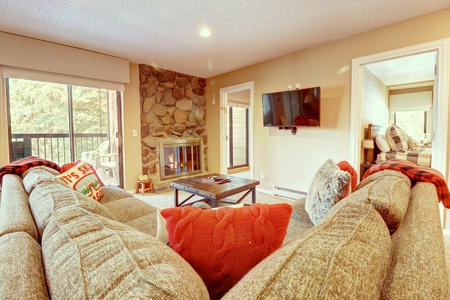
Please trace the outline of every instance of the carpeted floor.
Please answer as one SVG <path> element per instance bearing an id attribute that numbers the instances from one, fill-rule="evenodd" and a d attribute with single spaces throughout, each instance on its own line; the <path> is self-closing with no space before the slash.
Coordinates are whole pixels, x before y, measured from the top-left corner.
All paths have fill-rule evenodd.
<path id="1" fill-rule="evenodd" d="M 155 194 L 147 193 L 143 195 L 139 194 L 134 194 L 133 196 L 154 206 L 163 208 L 174 207 L 174 191 L 167 191 L 169 192 Z M 257 192 L 256 199 L 257 203 L 292 203 L 291 200 L 274 197 L 268 194 Z M 181 191 L 179 191 L 179 202 L 180 202 L 192 194 Z M 244 193 L 240 193 L 228 198 L 235 200 L 239 199 Z M 247 204 L 251 204 L 251 195 L 249 195 L 242 201 Z M 200 200 L 203 197 L 195 196 L 188 201 Z"/>

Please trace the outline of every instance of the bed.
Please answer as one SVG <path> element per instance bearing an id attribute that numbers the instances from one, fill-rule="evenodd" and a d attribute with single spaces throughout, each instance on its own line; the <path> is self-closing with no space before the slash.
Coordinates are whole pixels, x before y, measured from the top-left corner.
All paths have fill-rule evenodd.
<path id="1" fill-rule="evenodd" d="M 369 124 L 368 129 L 368 137 L 374 139 L 374 155 L 376 163 L 393 159 L 403 159 L 417 164 L 423 166 L 431 167 L 432 149 L 429 145 L 427 148 L 420 147 L 418 143 L 407 135 L 406 133 L 397 127 L 392 130 L 389 128 L 396 125 L 391 125 L 385 130 L 380 126 Z"/>

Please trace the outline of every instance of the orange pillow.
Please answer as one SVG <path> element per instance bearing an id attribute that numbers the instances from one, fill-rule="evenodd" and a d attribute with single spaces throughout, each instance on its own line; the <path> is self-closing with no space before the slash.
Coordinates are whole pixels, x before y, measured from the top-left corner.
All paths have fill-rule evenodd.
<path id="1" fill-rule="evenodd" d="M 232 287 L 251 269 L 270 254 L 282 245 L 286 232 L 293 206 L 284 203 L 278 204 L 256 204 L 239 208 L 224 208 L 217 210 L 202 210 L 192 206 L 172 208 L 168 208 L 161 211 L 162 216 L 166 219 L 166 225 L 169 243 L 177 253 L 181 255 L 199 274 L 207 287 L 211 297 L 220 297 Z"/>
<path id="2" fill-rule="evenodd" d="M 344 197 L 351 193 L 354 189 L 357 184 L 358 180 L 358 176 L 357 173 L 353 167 L 346 161 L 341 161 L 336 164 L 342 171 L 347 171 L 351 176 L 351 181 L 348 187 Z"/>
<path id="3" fill-rule="evenodd" d="M 93 168 L 89 163 L 82 161 L 75 161 L 77 162 L 64 164 L 61 169 L 62 174 L 57 177 L 68 185 L 73 189 L 83 194 L 88 196 L 97 201 L 103 197 L 104 193 L 101 181 Z"/>

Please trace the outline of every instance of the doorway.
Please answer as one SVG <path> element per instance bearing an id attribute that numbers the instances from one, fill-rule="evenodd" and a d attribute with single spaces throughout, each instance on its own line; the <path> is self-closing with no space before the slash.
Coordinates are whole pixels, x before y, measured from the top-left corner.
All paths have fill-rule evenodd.
<path id="1" fill-rule="evenodd" d="M 381 53 L 355 59 L 352 62 L 352 80 L 351 103 L 351 118 L 350 154 L 351 164 L 355 166 L 360 166 L 360 156 L 361 142 L 363 138 L 362 128 L 368 124 L 362 124 L 362 111 L 364 108 L 362 104 L 363 86 L 362 87 L 363 70 L 367 65 L 428 52 L 436 52 L 436 73 L 434 93 L 434 121 L 432 139 L 433 146 L 432 167 L 438 170 L 443 174 L 445 178 L 449 177 L 447 171 L 447 159 L 446 155 L 436 155 L 439 153 L 447 153 L 448 118 L 447 120 L 449 91 L 447 85 L 449 78 L 449 39 L 446 39 Z"/>
<path id="2" fill-rule="evenodd" d="M 448 119 L 449 97 L 449 49 L 450 39 L 445 39 L 427 43 L 376 54 L 354 59 L 352 61 L 351 119 L 350 138 L 350 163 L 354 166 L 359 166 L 361 162 L 361 142 L 363 138 L 363 127 L 368 124 L 362 124 L 362 85 L 363 71 L 365 66 L 375 63 L 434 51 L 436 54 L 436 66 L 434 88 L 433 106 L 434 116 L 432 140 L 432 159 L 431 166 L 439 171 L 447 180 L 449 177 L 447 162 Z M 442 227 L 447 230 L 447 217 L 446 210 L 440 204 L 440 211 Z M 438 155 L 444 153 L 446 155 Z"/>
<path id="3" fill-rule="evenodd" d="M 249 82 L 220 89 L 220 134 L 221 138 L 220 155 L 220 173 L 252 179 L 253 175 L 252 167 L 253 163 L 253 99 L 254 95 L 253 86 L 254 82 Z"/>

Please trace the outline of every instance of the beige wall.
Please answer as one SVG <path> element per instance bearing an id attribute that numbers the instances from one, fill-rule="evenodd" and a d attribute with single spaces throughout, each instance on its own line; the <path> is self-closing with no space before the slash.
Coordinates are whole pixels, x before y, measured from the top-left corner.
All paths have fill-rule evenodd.
<path id="1" fill-rule="evenodd" d="M 122 109 L 123 115 L 123 145 L 124 163 L 123 167 L 124 175 L 124 188 L 130 191 L 136 188 L 138 176 L 142 174 L 141 143 L 140 107 L 139 78 L 139 66 L 136 64 L 130 64 L 130 83 L 126 84 L 123 96 L 123 105 Z M 132 135 L 133 130 L 137 130 L 137 136 Z"/>
<path id="2" fill-rule="evenodd" d="M 450 37 L 450 9 L 381 28 L 321 46 L 299 52 L 208 79 L 205 98 L 207 102 L 207 125 L 209 137 L 209 152 L 217 154 L 209 156 L 209 167 L 212 172 L 219 171 L 220 132 L 219 127 L 219 89 L 249 81 L 254 81 L 254 163 L 253 174 L 258 180 L 262 168 L 269 173 L 269 180 L 261 180 L 261 188 L 271 190 L 274 184 L 303 190 L 307 190 L 315 172 L 322 162 L 329 158 L 337 162 L 341 160 L 349 160 L 350 150 L 350 123 L 351 63 L 352 59 L 386 51 Z M 289 131 L 262 127 L 261 94 L 266 92 L 286 90 L 288 86 L 299 82 L 303 87 L 314 86 L 321 86 L 322 98 L 322 124 L 320 128 L 300 128 L 294 137 Z M 214 94 L 217 104 L 210 104 Z"/>

